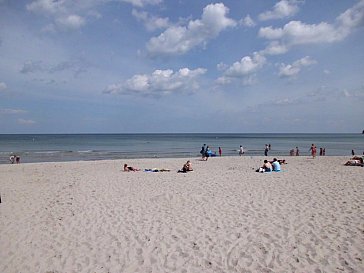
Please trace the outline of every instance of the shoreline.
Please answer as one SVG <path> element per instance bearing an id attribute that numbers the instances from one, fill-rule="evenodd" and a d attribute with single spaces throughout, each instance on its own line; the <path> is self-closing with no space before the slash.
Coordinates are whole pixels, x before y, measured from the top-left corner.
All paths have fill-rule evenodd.
<path id="1" fill-rule="evenodd" d="M 5 273 L 24 272 L 186 272 L 364 272 L 364 203 L 363 168 L 343 166 L 349 156 L 325 156 L 314 159 L 304 156 L 285 157 L 288 163 L 282 166 L 282 173 L 256 173 L 255 169 L 261 166 L 265 157 L 272 160 L 273 156 L 253 156 L 211 158 L 206 162 L 199 158 L 138 159 L 42 163 L 32 163 L 0 166 L 0 188 L 2 200 L 0 207 L 0 271 Z M 122 172 L 122 163 L 139 168 L 168 168 L 171 172 Z M 188 159 L 192 161 L 193 173 L 176 173 Z"/>
<path id="2" fill-rule="evenodd" d="M 101 161 L 99 162 L 110 161 L 129 161 L 152 160 L 189 160 L 187 159 L 194 160 L 198 160 L 202 161 L 200 156 L 195 155 L 190 157 L 185 156 L 177 157 L 152 157 L 122 158 L 100 159 L 71 160 L 55 161 L 46 161 L 26 162 L 22 162 L 22 161 L 18 164 L 11 164 L 10 161 L 6 162 L 0 162 L 0 166 L 13 165 L 34 164 L 44 164 L 51 163 L 49 164 L 64 163 L 68 163 L 91 162 L 96 162 Z M 268 156 L 260 155 L 245 155 L 241 156 L 237 155 L 232 155 L 214 156 L 209 158 L 209 160 L 214 160 L 224 158 L 255 158 L 268 159 L 270 160 L 274 158 L 283 159 L 304 158 L 309 159 L 313 159 L 311 155 L 305 154 L 299 156 L 281 155 L 273 154 Z M 353 157 L 352 155 L 327 155 L 323 156 L 316 156 L 315 160 L 319 158 L 343 158 L 347 160 Z M 364 155 L 354 155 L 360 157 L 364 156 Z"/>

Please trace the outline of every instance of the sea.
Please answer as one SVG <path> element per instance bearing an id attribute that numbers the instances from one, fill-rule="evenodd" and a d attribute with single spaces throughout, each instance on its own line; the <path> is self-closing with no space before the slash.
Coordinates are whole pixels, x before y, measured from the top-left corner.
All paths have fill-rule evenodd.
<path id="1" fill-rule="evenodd" d="M 289 156 L 290 150 L 298 147 L 302 156 L 309 155 L 309 149 L 312 143 L 316 145 L 318 149 L 325 148 L 326 156 L 350 156 L 353 149 L 356 154 L 362 155 L 364 151 L 364 134 L 304 134 L 246 133 L 242 134 L 234 133 L 159 133 L 155 134 L 0 134 L 0 164 L 9 164 L 9 157 L 14 154 L 20 156 L 21 163 L 42 162 L 84 161 L 97 160 L 149 158 L 188 158 L 199 157 L 202 145 L 206 144 L 214 152 L 218 153 L 218 147 L 221 147 L 223 156 L 238 156 L 239 145 L 243 145 L 245 152 L 244 156 L 255 156 L 264 155 L 265 144 L 271 144 L 271 149 L 267 155 L 282 156 Z"/>

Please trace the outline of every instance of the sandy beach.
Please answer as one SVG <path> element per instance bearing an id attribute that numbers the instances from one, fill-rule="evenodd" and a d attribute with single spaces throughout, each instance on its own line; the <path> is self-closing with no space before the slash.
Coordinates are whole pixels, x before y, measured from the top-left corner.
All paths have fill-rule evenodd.
<path id="1" fill-rule="evenodd" d="M 2 201 L 0 205 L 0 273 L 24 272 L 59 273 L 84 272 L 110 273 L 127 272 L 222 272 L 364 272 L 364 168 L 343 166 L 350 157 L 286 157 L 288 164 L 282 166 L 283 171 L 278 173 L 256 173 L 255 169 L 262 165 L 263 157 L 242 157 L 211 158 L 206 162 L 190 157 L 195 171 L 188 173 L 177 173 L 187 159 L 151 159 L 50 163 L 36 163 L 13 165 L 0 165 L 0 189 Z M 122 163 L 143 169 L 156 168 L 168 168 L 171 172 L 122 172 Z"/>

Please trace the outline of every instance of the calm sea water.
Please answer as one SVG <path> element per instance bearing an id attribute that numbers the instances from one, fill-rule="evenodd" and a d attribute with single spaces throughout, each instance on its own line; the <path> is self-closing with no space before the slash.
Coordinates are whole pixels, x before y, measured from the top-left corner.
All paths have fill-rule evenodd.
<path id="1" fill-rule="evenodd" d="M 364 134 L 220 134 L 215 134 L 70 134 L 40 134 L 0 135 L 0 164 L 9 163 L 9 156 L 13 154 L 21 155 L 21 162 L 47 162 L 85 160 L 140 158 L 197 157 L 203 144 L 208 144 L 213 151 L 217 151 L 220 146 L 224 155 L 238 155 L 239 146 L 243 145 L 248 156 L 255 155 L 264 155 L 264 144 L 271 144 L 270 155 L 284 156 L 289 155 L 289 150 L 298 146 L 302 155 L 308 155 L 310 146 L 313 142 L 318 148 L 322 147 L 326 149 L 326 155 L 350 155 L 353 148 L 357 154 L 362 154 L 364 150 Z"/>

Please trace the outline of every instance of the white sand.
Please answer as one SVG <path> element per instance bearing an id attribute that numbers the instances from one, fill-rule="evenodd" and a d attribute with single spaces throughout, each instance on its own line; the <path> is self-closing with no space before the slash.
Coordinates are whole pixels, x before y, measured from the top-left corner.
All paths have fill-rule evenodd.
<path id="1" fill-rule="evenodd" d="M 253 171 L 261 165 L 263 157 L 225 157 L 221 158 L 210 158 L 207 163 L 192 158 L 194 173 L 176 174 L 186 159 L 156 159 L 128 160 L 129 165 L 144 168 L 170 168 L 172 172 L 158 173 L 126 173 L 121 171 L 123 161 L 110 161 L 0 165 L 0 188 L 2 200 L 0 207 L 0 273 L 27 272 L 112 272 L 276 272 L 364 272 L 364 168 L 342 166 L 349 157 L 324 157 L 313 160 L 306 157 L 287 157 L 288 164 L 283 166 L 284 171 L 279 173 L 261 174 Z"/>

